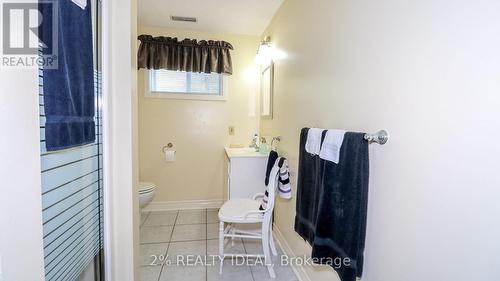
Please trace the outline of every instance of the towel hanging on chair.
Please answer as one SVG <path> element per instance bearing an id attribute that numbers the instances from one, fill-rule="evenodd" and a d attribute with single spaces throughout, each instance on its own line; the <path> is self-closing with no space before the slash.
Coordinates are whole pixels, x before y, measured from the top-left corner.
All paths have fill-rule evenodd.
<path id="1" fill-rule="evenodd" d="M 263 201 L 259 209 L 261 210 L 265 210 L 267 206 L 268 200 L 268 193 L 267 189 L 269 185 L 269 179 L 270 173 L 273 167 L 276 166 L 280 167 L 278 178 L 278 194 L 281 198 L 285 199 L 289 199 L 292 197 L 292 193 L 290 181 L 289 168 L 287 159 L 283 157 L 279 157 L 277 152 L 273 150 L 270 152 L 267 165 L 266 175 L 265 182 L 266 186 L 266 190 L 264 195 Z"/>

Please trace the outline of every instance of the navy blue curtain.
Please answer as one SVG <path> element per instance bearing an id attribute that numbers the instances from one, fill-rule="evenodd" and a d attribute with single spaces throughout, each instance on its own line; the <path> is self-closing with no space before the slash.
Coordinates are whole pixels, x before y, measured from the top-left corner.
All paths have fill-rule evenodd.
<path id="1" fill-rule="evenodd" d="M 94 119 L 95 109 L 93 61 L 92 18 L 90 0 L 87 0 L 87 5 L 84 10 L 70 0 L 54 0 L 53 5 L 41 4 L 39 6 L 42 17 L 42 21 L 39 31 L 42 48 L 42 55 L 47 57 L 52 54 L 56 54 L 54 65 L 43 65 L 43 87 L 46 122 L 45 134 L 47 151 L 51 151 L 69 148 L 95 142 L 95 124 Z M 55 16 L 58 22 L 53 26 Z"/>

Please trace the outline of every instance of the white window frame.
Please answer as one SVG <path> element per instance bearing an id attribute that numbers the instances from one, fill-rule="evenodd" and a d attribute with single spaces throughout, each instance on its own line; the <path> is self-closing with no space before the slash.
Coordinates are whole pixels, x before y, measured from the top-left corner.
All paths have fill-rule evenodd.
<path id="1" fill-rule="evenodd" d="M 145 96 L 147 98 L 174 99 L 181 100 L 193 100 L 216 101 L 226 101 L 228 94 L 228 79 L 227 75 L 222 75 L 222 84 L 221 91 L 222 91 L 220 95 L 208 94 L 197 94 L 177 92 L 160 92 L 151 90 L 151 70 L 143 70 L 144 74 Z"/>

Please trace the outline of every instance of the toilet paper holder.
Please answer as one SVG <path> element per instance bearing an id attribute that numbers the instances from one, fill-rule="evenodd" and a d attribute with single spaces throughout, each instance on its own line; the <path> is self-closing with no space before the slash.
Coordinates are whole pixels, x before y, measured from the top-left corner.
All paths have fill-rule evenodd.
<path id="1" fill-rule="evenodd" d="M 168 149 L 173 147 L 173 144 L 172 143 L 168 143 L 167 145 L 162 148 L 162 152 L 165 153 Z"/>

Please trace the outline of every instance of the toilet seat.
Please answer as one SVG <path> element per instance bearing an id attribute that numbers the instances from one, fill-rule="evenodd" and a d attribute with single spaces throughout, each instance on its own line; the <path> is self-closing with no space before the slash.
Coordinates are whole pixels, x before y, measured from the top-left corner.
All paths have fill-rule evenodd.
<path id="1" fill-rule="evenodd" d="M 154 183 L 148 182 L 139 182 L 139 194 L 151 193 L 151 192 L 155 190 L 156 186 Z"/>

